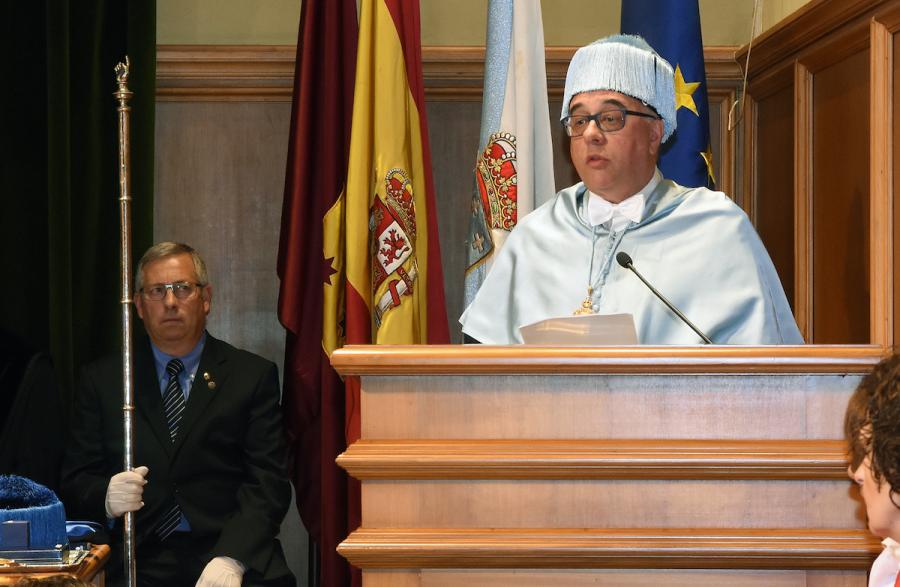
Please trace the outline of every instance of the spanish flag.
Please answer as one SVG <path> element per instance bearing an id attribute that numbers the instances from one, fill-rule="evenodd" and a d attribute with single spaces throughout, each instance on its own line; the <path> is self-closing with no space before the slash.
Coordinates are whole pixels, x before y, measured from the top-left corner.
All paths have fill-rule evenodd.
<path id="1" fill-rule="evenodd" d="M 303 0 L 278 267 L 280 279 L 279 316 L 287 332 L 283 407 L 294 459 L 293 476 L 301 516 L 319 548 L 321 585 L 331 587 L 352 582 L 348 566 L 334 549 L 359 523 L 359 486 L 334 463 L 335 457 L 360 436 L 358 379 L 341 380 L 329 364 L 330 355 L 344 344 L 396 344 L 447 343 L 448 334 L 424 102 L 418 1 L 412 0 L 362 0 L 358 24 L 355 0 Z"/>
<path id="2" fill-rule="evenodd" d="M 411 0 L 365 0 L 361 2 L 357 63 L 346 192 L 325 216 L 325 258 L 343 259 L 343 266 L 334 268 L 345 275 L 345 287 L 325 287 L 325 350 L 330 353 L 342 344 L 406 344 L 445 343 L 449 341 L 435 212 L 435 199 L 426 122 L 421 57 L 419 3 Z M 359 395 L 354 381 L 347 381 L 347 414 L 346 431 L 348 444 L 359 437 Z"/>

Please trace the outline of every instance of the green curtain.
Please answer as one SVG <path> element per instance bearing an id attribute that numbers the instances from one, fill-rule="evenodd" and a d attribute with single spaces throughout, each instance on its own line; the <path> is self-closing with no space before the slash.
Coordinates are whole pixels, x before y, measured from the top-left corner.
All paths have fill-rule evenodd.
<path id="1" fill-rule="evenodd" d="M 2 218 L 2 303 L 0 307 L 0 326 L 6 338 L 13 338 L 34 349 L 50 352 L 67 405 L 79 367 L 88 361 L 121 348 L 117 115 L 116 110 L 114 65 L 128 55 L 131 61 L 131 126 L 132 250 L 137 257 L 152 243 L 156 0 L 48 0 L 38 1 L 6 0 L 0 24 L 0 68 L 0 214 Z"/>

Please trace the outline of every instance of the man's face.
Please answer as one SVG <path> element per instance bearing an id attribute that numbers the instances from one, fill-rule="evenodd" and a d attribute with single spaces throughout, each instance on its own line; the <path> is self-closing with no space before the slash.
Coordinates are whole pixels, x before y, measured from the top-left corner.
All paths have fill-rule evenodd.
<path id="1" fill-rule="evenodd" d="M 182 356 L 192 350 L 202 336 L 211 302 L 211 288 L 208 284 L 202 288 L 197 288 L 188 299 L 177 299 L 172 289 L 167 289 L 163 299 L 157 301 L 149 299 L 140 292 L 135 293 L 134 301 L 138 315 L 143 321 L 150 338 L 159 349 L 171 355 Z M 142 275 L 142 285 L 145 290 L 156 285 L 180 282 L 199 283 L 190 254 L 179 254 L 153 261 L 144 267 Z"/>
<path id="2" fill-rule="evenodd" d="M 900 509 L 891 500 L 891 487 L 883 478 L 880 486 L 874 478 L 870 466 L 870 457 L 867 456 L 856 470 L 852 470 L 852 464 L 848 469 L 848 475 L 859 487 L 861 496 L 865 503 L 869 529 L 874 534 L 881 537 L 889 537 L 900 542 Z"/>
<path id="3" fill-rule="evenodd" d="M 614 203 L 620 202 L 636 193 L 650 181 L 656 162 L 664 127 L 662 120 L 633 116 L 627 116 L 624 128 L 614 132 L 604 132 L 592 121 L 582 136 L 570 138 L 570 152 L 573 163 L 580 177 L 590 191 Z M 652 110 L 635 99 L 617 92 L 602 90 L 577 94 L 570 100 L 569 115 L 589 115 L 610 109 L 624 109 L 652 114 Z"/>

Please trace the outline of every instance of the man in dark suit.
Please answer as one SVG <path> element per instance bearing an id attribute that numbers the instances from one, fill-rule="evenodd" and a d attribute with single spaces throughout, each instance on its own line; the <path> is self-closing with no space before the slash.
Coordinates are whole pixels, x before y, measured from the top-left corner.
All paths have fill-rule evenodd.
<path id="1" fill-rule="evenodd" d="M 134 344 L 134 463 L 141 466 L 123 472 L 122 361 L 111 357 L 85 367 L 76 401 L 72 434 L 63 468 L 62 491 L 67 511 L 109 524 L 114 530 L 121 525 L 119 518 L 126 512 L 136 512 L 137 569 L 139 585 L 192 586 L 295 585 L 276 536 L 291 499 L 285 469 L 285 444 L 279 402 L 279 389 L 276 365 L 212 337 L 205 329 L 212 293 L 204 262 L 189 245 L 164 242 L 151 247 L 138 263 L 134 302 L 150 339 L 141 336 Z"/>

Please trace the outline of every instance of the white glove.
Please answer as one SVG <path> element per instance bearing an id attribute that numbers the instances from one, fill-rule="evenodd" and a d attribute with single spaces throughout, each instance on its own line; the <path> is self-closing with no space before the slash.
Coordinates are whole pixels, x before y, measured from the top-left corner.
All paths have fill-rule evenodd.
<path id="1" fill-rule="evenodd" d="M 240 587 L 245 569 L 244 565 L 235 559 L 225 556 L 219 556 L 211 560 L 205 567 L 195 587 Z"/>
<path id="2" fill-rule="evenodd" d="M 126 471 L 118 473 L 111 478 L 107 490 L 105 502 L 106 513 L 109 518 L 117 518 L 128 512 L 138 511 L 144 504 L 142 500 L 143 487 L 148 482 L 144 479 L 149 469 L 145 466 L 141 466 L 131 471 Z"/>

